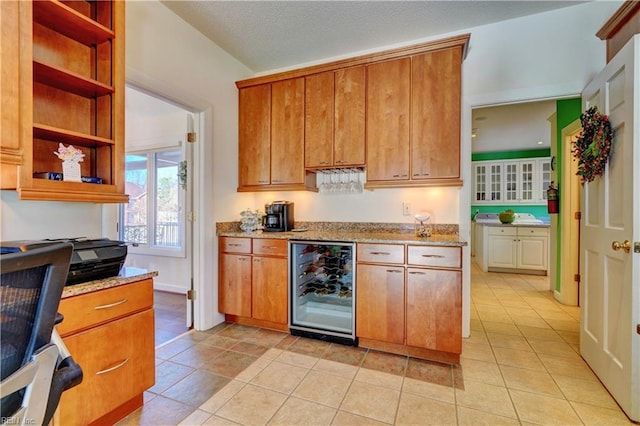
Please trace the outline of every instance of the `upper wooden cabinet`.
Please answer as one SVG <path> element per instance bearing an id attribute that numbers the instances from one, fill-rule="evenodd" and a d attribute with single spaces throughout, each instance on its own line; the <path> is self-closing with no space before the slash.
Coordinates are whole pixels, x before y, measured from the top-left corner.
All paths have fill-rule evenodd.
<path id="1" fill-rule="evenodd" d="M 315 187 L 304 167 L 304 77 L 286 80 L 239 89 L 239 180 L 238 191 L 304 190 Z"/>
<path id="2" fill-rule="evenodd" d="M 344 167 L 365 167 L 367 176 L 366 188 L 426 186 L 461 186 L 460 161 L 461 65 L 471 35 L 467 34 L 441 40 L 284 72 L 235 82 L 240 91 L 240 190 L 310 189 L 308 173 L 327 168 Z M 295 181 L 280 189 L 273 176 L 259 184 L 246 180 L 248 169 L 262 169 L 264 159 L 250 155 L 244 148 L 254 135 L 251 121 L 263 122 L 264 117 L 245 107 L 244 93 L 247 89 L 274 85 L 303 79 L 304 103 L 302 107 L 305 184 L 290 177 L 281 179 Z M 290 156 L 278 157 L 271 146 L 270 170 L 297 167 L 299 150 L 292 145 L 299 137 L 299 127 L 291 121 L 272 127 L 283 118 L 281 108 L 290 109 L 292 113 L 299 110 L 279 103 L 292 99 L 276 96 L 273 92 L 269 99 L 271 111 L 271 144 L 280 139 Z M 285 136 L 281 131 L 292 132 Z"/>
<path id="3" fill-rule="evenodd" d="M 360 66 L 306 76 L 305 82 L 305 168 L 310 169 L 319 169 L 335 167 L 364 166 L 365 162 L 365 110 L 366 72 L 364 66 Z"/>
<path id="4" fill-rule="evenodd" d="M 19 15 L 11 14 L 11 28 L 18 28 L 20 50 L 18 59 L 9 51 L 9 71 L 17 67 L 20 73 L 17 93 L 8 116 L 13 129 L 17 119 L 19 133 L 19 150 L 22 155 L 17 181 L 12 187 L 18 190 L 21 199 L 64 201 L 127 202 L 129 197 L 124 194 L 124 3 L 119 1 L 77 2 L 61 2 L 53 0 L 18 2 Z M 54 154 L 60 143 L 78 148 L 86 155 L 81 163 L 81 175 L 102 179 L 102 183 L 86 183 L 50 180 L 41 177 L 47 172 L 62 173 L 62 162 Z M 14 5 L 3 5 L 3 74 L 4 68 L 5 6 L 13 12 Z M 6 140 L 3 129 L 2 146 L 3 155 L 12 141 Z M 3 108 L 5 92 L 3 85 Z"/>

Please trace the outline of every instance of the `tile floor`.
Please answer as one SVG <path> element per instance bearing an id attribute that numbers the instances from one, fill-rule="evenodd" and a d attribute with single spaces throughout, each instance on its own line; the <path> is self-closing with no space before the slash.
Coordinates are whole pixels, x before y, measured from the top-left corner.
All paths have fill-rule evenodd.
<path id="1" fill-rule="evenodd" d="M 453 366 L 291 336 L 274 331 L 228 324 L 222 324 L 205 332 L 191 332 L 156 348 L 156 383 L 145 395 L 145 405 L 118 424 L 124 425 L 247 425 L 276 424 L 285 425 L 358 424 L 517 425 L 551 424 L 570 425 L 612 425 L 631 424 L 578 354 L 579 308 L 564 306 L 553 300 L 546 277 L 492 273 L 484 274 L 474 265 L 472 276 L 471 338 L 464 340 L 461 365 Z"/>
<path id="2" fill-rule="evenodd" d="M 155 344 L 158 346 L 171 340 L 190 330 L 186 325 L 186 296 L 183 294 L 154 290 L 155 332 Z"/>

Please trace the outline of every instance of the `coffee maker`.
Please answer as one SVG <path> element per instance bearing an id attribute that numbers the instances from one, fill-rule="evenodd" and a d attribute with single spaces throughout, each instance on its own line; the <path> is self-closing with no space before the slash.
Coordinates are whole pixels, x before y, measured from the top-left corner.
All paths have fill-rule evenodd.
<path id="1" fill-rule="evenodd" d="M 275 201 L 265 205 L 265 214 L 263 217 L 263 231 L 270 232 L 284 232 L 291 231 L 294 226 L 294 220 L 293 203 L 288 201 Z"/>

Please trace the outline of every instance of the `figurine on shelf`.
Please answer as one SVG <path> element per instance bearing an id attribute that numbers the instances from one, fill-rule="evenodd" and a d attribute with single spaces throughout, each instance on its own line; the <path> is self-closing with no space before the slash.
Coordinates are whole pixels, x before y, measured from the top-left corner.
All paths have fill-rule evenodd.
<path id="1" fill-rule="evenodd" d="M 63 181 L 68 181 L 81 182 L 81 175 L 80 162 L 84 161 L 85 154 L 80 150 L 71 145 L 65 147 L 61 142 L 59 145 L 58 150 L 53 153 L 62 160 L 63 176 Z"/>

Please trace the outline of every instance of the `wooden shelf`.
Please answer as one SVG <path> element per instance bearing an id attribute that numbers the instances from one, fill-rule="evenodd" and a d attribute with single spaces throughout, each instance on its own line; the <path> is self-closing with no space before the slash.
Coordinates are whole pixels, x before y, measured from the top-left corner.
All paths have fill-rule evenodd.
<path id="1" fill-rule="evenodd" d="M 79 146 L 90 147 L 106 146 L 115 145 L 113 140 L 63 129 L 51 126 L 35 123 L 33 125 L 33 132 L 34 138 L 36 138 L 66 143 L 71 143 Z"/>
<path id="2" fill-rule="evenodd" d="M 33 15 L 35 21 L 51 29 L 72 39 L 89 46 L 102 43 L 115 38 L 115 34 L 112 30 L 85 16 L 71 8 L 56 0 L 42 0 L 38 1 L 34 1 Z"/>
<path id="3" fill-rule="evenodd" d="M 88 98 L 92 98 L 112 94 L 114 91 L 113 87 L 104 84 L 92 79 L 86 78 L 80 75 L 49 64 L 33 60 L 33 67 L 34 81 L 54 87 L 81 96 Z"/>

